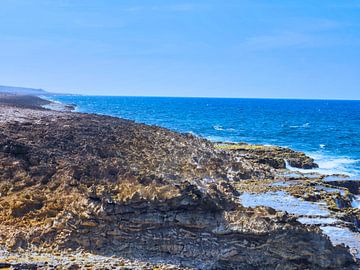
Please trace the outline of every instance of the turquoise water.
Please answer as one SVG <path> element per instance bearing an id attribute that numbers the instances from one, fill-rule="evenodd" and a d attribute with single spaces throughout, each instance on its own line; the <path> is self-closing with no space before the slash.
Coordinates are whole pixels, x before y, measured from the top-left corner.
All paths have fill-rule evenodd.
<path id="1" fill-rule="evenodd" d="M 315 158 L 320 166 L 319 172 L 328 173 L 346 173 L 355 178 L 360 178 L 360 101 L 310 100 L 258 99 L 187 98 L 141 97 L 69 96 L 52 96 L 51 99 L 66 103 L 73 103 L 77 105 L 77 111 L 110 115 L 134 120 L 138 122 L 157 125 L 181 132 L 189 132 L 216 141 L 226 141 L 254 143 L 285 146 L 304 152 Z"/>

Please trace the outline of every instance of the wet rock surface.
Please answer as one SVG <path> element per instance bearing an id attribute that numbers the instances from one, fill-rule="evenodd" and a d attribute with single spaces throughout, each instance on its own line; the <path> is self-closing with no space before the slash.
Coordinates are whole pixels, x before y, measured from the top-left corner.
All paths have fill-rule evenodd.
<path id="1" fill-rule="evenodd" d="M 312 178 L 304 180 L 302 177 L 301 180 L 289 180 L 285 181 L 271 180 L 264 180 L 255 184 L 253 180 L 245 180 L 234 184 L 238 190 L 244 191 L 240 197 L 241 205 L 254 207 L 259 206 L 266 206 L 271 207 L 279 211 L 285 212 L 294 217 L 301 223 L 307 226 L 320 228 L 331 240 L 335 244 L 343 244 L 350 247 L 351 252 L 355 257 L 360 258 L 360 241 L 359 224 L 360 213 L 357 201 L 358 196 L 350 192 L 350 190 L 344 187 L 335 187 L 324 181 L 320 178 Z"/>
<path id="2" fill-rule="evenodd" d="M 339 181 L 328 181 L 327 183 L 332 186 L 337 187 L 342 187 L 347 189 L 352 193 L 358 195 L 360 194 L 360 181 L 358 180 L 343 180 Z"/>
<path id="3" fill-rule="evenodd" d="M 354 258 L 345 247 L 333 245 L 317 226 L 309 226 L 299 223 L 293 215 L 266 206 L 246 207 L 242 205 L 239 196 L 248 190 L 252 192 L 282 187 L 269 187 L 269 179 L 274 179 L 279 165 L 256 159 L 263 154 L 221 148 L 206 140 L 187 134 L 180 134 L 158 127 L 139 124 L 126 120 L 111 117 L 51 111 L 31 108 L 17 108 L 1 105 L 0 114 L 13 116 L 0 118 L 0 245 L 6 250 L 0 258 L 0 264 L 21 264 L 47 269 L 48 265 L 40 265 L 35 258 L 29 258 L 29 252 L 72 259 L 75 264 L 88 263 L 89 269 L 110 268 L 125 269 L 110 263 L 120 260 L 131 261 L 135 269 L 163 269 L 191 268 L 200 269 L 357 269 Z M 90 258 L 107 257 L 110 262 L 96 263 L 73 254 L 86 251 Z M 64 261 L 52 260 L 54 266 L 71 269 L 71 265 Z M 18 258 L 27 258 L 25 262 L 20 260 L 9 260 L 15 253 Z M 304 195 L 304 190 L 295 188 L 292 192 Z"/>

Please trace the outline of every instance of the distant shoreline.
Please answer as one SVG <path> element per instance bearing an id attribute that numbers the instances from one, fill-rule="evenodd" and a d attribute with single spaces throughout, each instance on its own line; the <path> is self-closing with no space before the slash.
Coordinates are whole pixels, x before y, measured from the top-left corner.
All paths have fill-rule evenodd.
<path id="1" fill-rule="evenodd" d="M 51 101 L 41 98 L 35 95 L 24 95 L 14 94 L 4 93 L 0 93 L 0 104 L 3 105 L 7 105 L 19 107 L 42 109 L 42 106 L 51 104 Z"/>
<path id="2" fill-rule="evenodd" d="M 298 98 L 276 97 L 224 97 L 220 97 L 192 96 L 163 96 L 151 95 L 147 96 L 141 95 L 107 95 L 89 94 L 67 93 L 47 93 L 47 95 L 54 96 L 60 96 L 64 95 L 75 96 L 79 96 L 102 97 L 122 97 L 127 98 L 125 97 L 134 98 L 132 97 L 139 98 L 159 98 L 190 99 L 222 99 L 229 100 L 227 99 L 240 100 L 274 100 L 295 101 L 343 101 L 360 102 L 360 99 L 347 99 L 335 98 L 331 99 L 317 98 Z"/>
<path id="3" fill-rule="evenodd" d="M 5 105 L 24 108 L 40 109 L 41 110 L 46 109 L 64 111 L 73 111 L 76 106 L 72 104 L 64 104 L 57 102 L 35 95 L 10 94 L 6 93 L 0 93 L 0 105 Z"/>

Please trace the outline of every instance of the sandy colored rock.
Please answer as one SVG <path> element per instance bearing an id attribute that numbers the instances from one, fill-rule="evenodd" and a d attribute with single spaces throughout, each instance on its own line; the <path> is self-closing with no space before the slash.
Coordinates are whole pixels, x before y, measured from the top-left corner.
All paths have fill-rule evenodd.
<path id="1" fill-rule="evenodd" d="M 150 126 L 112 117 L 74 113 L 57 113 L 39 109 L 16 108 L 17 113 L 14 117 L 0 121 L 0 244 L 13 251 L 26 250 L 48 252 L 69 250 L 73 251 L 80 250 L 103 256 L 112 256 L 158 263 L 167 262 L 177 266 L 205 269 L 356 269 L 355 262 L 345 247 L 334 247 L 318 229 L 305 227 L 286 214 L 279 215 L 274 209 L 265 207 L 245 208 L 238 202 L 239 193 L 232 184 L 243 179 L 258 181 L 273 177 L 275 168 L 269 164 L 257 162 L 225 149 L 218 149 L 209 141 L 187 134 L 180 134 L 155 126 Z M 7 112 L 14 108 L 2 105 L 0 111 Z"/>

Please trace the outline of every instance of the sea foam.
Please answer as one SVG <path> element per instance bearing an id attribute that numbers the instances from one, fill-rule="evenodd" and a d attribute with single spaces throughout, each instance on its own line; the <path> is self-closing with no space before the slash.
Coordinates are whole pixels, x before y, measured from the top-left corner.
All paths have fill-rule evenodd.
<path id="1" fill-rule="evenodd" d="M 309 156 L 314 159 L 315 163 L 319 164 L 319 168 L 311 169 L 301 169 L 290 166 L 286 161 L 286 166 L 288 170 L 294 171 L 298 171 L 302 173 L 310 173 L 314 172 L 327 175 L 340 174 L 349 175 L 347 176 L 352 177 L 360 175 L 360 172 L 353 165 L 359 162 L 360 160 L 354 159 L 347 157 L 337 157 L 319 154 L 320 153 L 313 153 L 305 153 Z"/>

